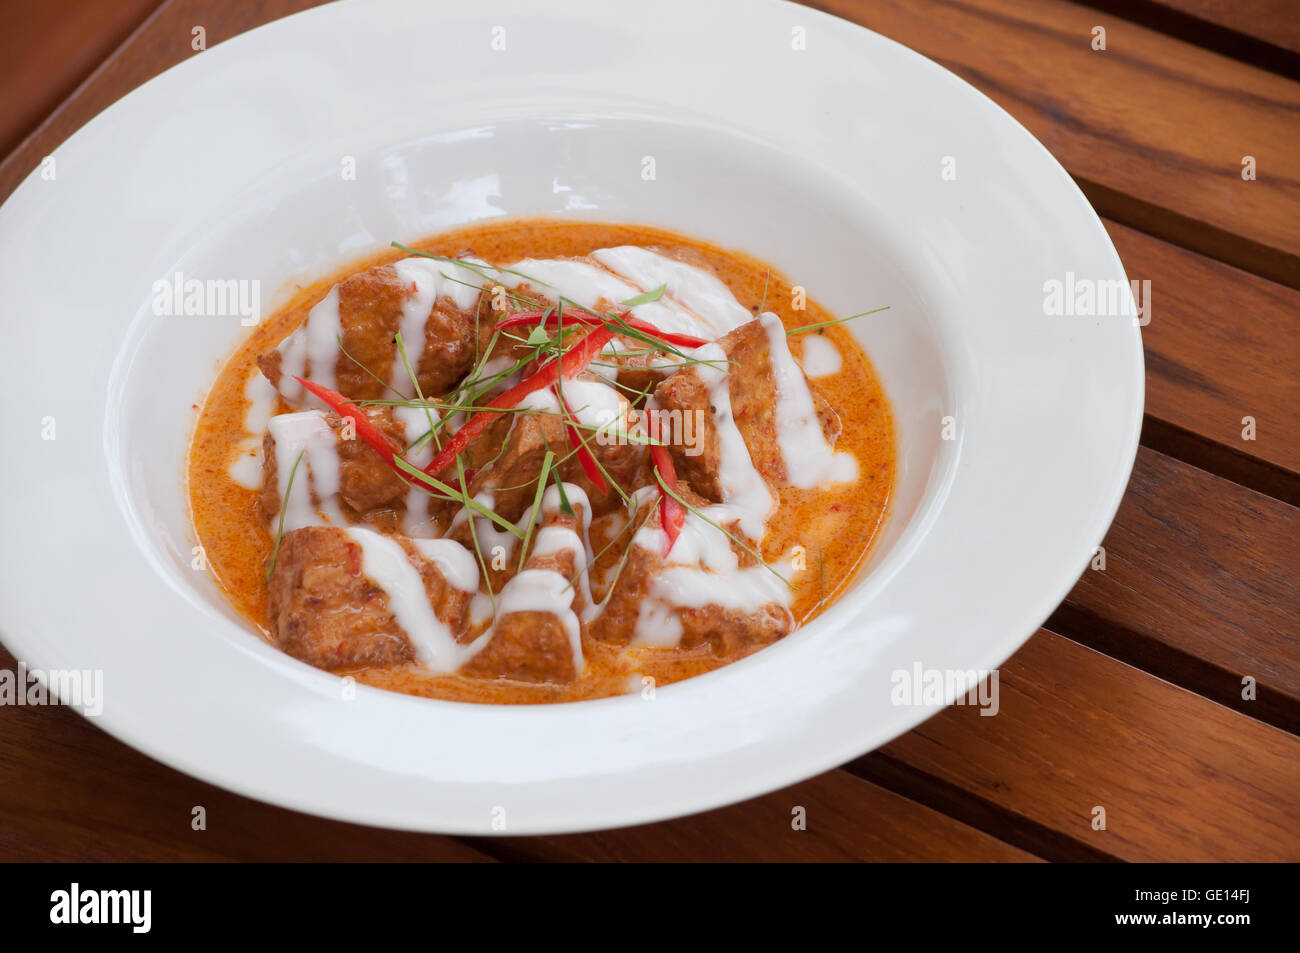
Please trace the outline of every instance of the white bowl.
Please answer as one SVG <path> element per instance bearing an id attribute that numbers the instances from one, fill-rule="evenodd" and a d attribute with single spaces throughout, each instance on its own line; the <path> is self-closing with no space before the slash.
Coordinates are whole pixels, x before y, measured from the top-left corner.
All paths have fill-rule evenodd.
<path id="1" fill-rule="evenodd" d="M 466 7 L 397 0 L 330 5 L 268 25 L 195 56 L 116 103 L 56 151 L 53 181 L 35 171 L 0 211 L 0 287 L 7 289 L 0 360 L 8 404 L 0 428 L 9 463 L 0 479 L 0 635 L 18 659 L 38 668 L 104 671 L 102 728 L 158 759 L 224 787 L 301 810 L 370 824 L 459 833 L 561 832 L 651 821 L 747 798 L 833 767 L 910 729 L 940 706 L 891 703 L 894 671 L 992 669 L 1014 652 L 1063 598 L 1099 544 L 1126 486 L 1141 423 L 1143 376 L 1139 332 L 1130 316 L 1060 317 L 1044 313 L 1045 281 L 1126 279 L 1099 220 L 1062 168 L 1020 125 L 957 77 L 889 40 L 807 8 L 787 4 L 672 0 L 647 7 L 569 0 L 540 7 L 518 0 Z M 155 317 L 150 306 L 153 282 L 173 275 L 260 280 L 265 314 L 300 284 L 373 250 L 469 221 L 533 213 L 663 225 L 771 260 L 837 314 L 889 304 L 892 310 L 849 324 L 869 352 L 891 398 L 900 438 L 896 499 L 867 571 L 830 611 L 780 643 L 717 672 L 639 696 L 552 706 L 494 707 L 431 701 L 360 687 L 347 699 L 340 680 L 280 654 L 247 629 L 192 560 L 182 464 L 198 401 L 246 328 L 235 318 Z"/>

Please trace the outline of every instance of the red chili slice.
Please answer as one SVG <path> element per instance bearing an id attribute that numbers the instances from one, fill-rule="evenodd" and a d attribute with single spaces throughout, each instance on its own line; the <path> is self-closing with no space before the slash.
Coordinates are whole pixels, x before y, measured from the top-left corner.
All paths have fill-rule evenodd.
<path id="1" fill-rule="evenodd" d="M 569 441 L 587 477 L 599 492 L 603 495 L 608 495 L 608 486 L 594 456 L 585 444 L 577 426 L 573 424 L 572 419 L 574 415 L 571 407 L 563 397 L 561 390 L 558 386 L 556 392 L 561 401 L 566 414 L 565 426 Z"/>
<path id="2" fill-rule="evenodd" d="M 660 497 L 660 519 L 667 538 L 664 556 L 667 558 L 684 524 L 686 516 L 685 507 L 677 499 L 661 490 Z M 650 445 L 651 460 L 663 483 L 673 491 L 677 492 L 677 479 L 671 455 L 667 447 L 656 443 Z M 653 413 L 647 416 L 649 434 L 652 439 L 658 440 L 658 430 Z"/>
<path id="3" fill-rule="evenodd" d="M 586 326 L 597 326 L 602 325 L 616 333 L 620 333 L 620 324 L 678 347 L 697 348 L 709 343 L 707 339 L 681 333 L 661 331 L 652 324 L 634 317 L 628 311 L 619 315 L 617 321 L 603 319 L 581 312 L 565 311 L 563 321 Z M 521 325 L 540 324 L 547 326 L 559 323 L 558 312 L 554 309 L 519 312 L 501 320 L 493 327 L 496 331 Z"/>
<path id="4" fill-rule="evenodd" d="M 358 435 L 379 454 L 382 460 L 402 479 L 413 485 L 420 485 L 437 490 L 432 479 L 419 476 L 419 471 L 405 470 L 396 463 L 397 458 L 405 459 L 385 434 L 379 430 L 362 410 L 342 395 L 307 379 L 294 376 L 300 383 L 338 415 L 351 419 L 355 424 Z M 472 481 L 476 470 L 467 470 L 464 475 L 467 484 Z"/>
<path id="5" fill-rule="evenodd" d="M 459 454 L 499 416 L 495 411 L 511 409 L 530 394 L 553 384 L 558 380 L 561 373 L 566 377 L 573 377 L 587 367 L 614 335 L 607 328 L 595 328 L 568 350 L 550 361 L 527 378 L 499 395 L 487 404 L 488 409 L 478 412 L 469 419 L 424 469 L 425 474 L 436 475 L 452 463 Z"/>
<path id="6" fill-rule="evenodd" d="M 387 436 L 375 426 L 368 416 L 358 407 L 338 392 L 326 388 L 312 381 L 295 376 L 295 380 L 339 415 L 351 419 L 356 427 L 357 435 L 378 452 L 383 459 L 396 469 L 399 469 L 391 462 L 397 451 Z"/>

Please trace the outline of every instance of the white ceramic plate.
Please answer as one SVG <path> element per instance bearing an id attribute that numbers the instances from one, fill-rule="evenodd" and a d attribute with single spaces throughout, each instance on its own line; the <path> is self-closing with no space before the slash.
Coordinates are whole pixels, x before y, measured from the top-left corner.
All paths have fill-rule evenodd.
<path id="1" fill-rule="evenodd" d="M 1045 281 L 1125 279 L 1099 220 L 1059 164 L 1009 116 L 955 76 L 889 40 L 807 8 L 772 2 L 547 3 L 438 4 L 396 0 L 334 5 L 291 17 L 194 56 L 109 108 L 56 151 L 53 181 L 34 173 L 0 211 L 4 410 L 0 418 L 0 635 L 30 667 L 104 671 L 102 728 L 165 763 L 233 790 L 305 811 L 371 824 L 451 832 L 558 832 L 651 821 L 747 798 L 831 768 L 910 729 L 938 707 L 891 705 L 891 673 L 902 669 L 994 669 L 1028 637 L 1066 594 L 1099 543 L 1123 492 L 1137 445 L 1144 387 L 1139 331 L 1131 318 L 1045 315 Z M 377 248 L 472 220 L 530 213 L 659 224 L 745 250 L 776 264 L 840 314 L 888 303 L 892 310 L 851 325 L 871 355 L 891 397 L 901 438 L 898 497 L 868 571 L 833 609 L 783 642 L 717 672 L 640 696 L 547 707 L 490 707 L 428 701 L 366 688 L 344 701 L 340 680 L 283 656 L 250 633 L 192 563 L 182 464 L 195 404 L 245 330 L 235 318 L 154 317 L 150 304 L 153 281 L 172 275 L 260 280 L 267 314 L 292 286 Z M 941 439 L 943 417 L 952 416 L 956 440 Z"/>

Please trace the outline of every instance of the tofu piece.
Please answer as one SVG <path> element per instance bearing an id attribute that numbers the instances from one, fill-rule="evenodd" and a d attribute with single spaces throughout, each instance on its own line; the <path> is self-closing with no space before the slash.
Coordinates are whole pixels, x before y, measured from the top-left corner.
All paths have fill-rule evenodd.
<path id="1" fill-rule="evenodd" d="M 691 607 L 670 607 L 669 612 L 680 624 L 680 638 L 675 647 L 679 650 L 703 650 L 718 659 L 731 660 L 747 655 L 784 637 L 794 630 L 794 619 L 786 607 L 776 602 L 766 602 L 748 610 L 714 604 Z M 645 605 L 652 600 L 656 577 L 670 567 L 656 552 L 642 545 L 633 545 L 629 551 L 628 561 L 610 593 L 602 613 L 591 627 L 590 634 L 598 640 L 619 644 L 629 644 L 636 640 Z M 741 567 L 757 565 L 752 558 L 742 552 L 737 554 Z M 726 585 L 725 579 L 719 578 L 718 585 Z"/>
<path id="2" fill-rule="evenodd" d="M 732 415 L 756 470 L 770 484 L 779 488 L 787 483 L 786 465 L 776 431 L 777 385 L 767 332 L 757 319 L 735 329 L 717 341 L 727 356 L 728 385 Z M 694 419 L 704 423 L 695 435 L 699 454 L 689 454 L 681 439 L 666 438 L 678 473 L 690 482 L 701 495 L 714 502 L 723 501 L 719 478 L 720 452 L 714 409 L 711 405 L 709 387 L 692 368 L 684 368 L 655 387 L 655 400 L 666 410 L 698 415 Z M 814 410 L 827 444 L 834 445 L 841 428 L 839 416 L 815 388 L 809 385 Z"/>
<path id="3" fill-rule="evenodd" d="M 353 400 L 376 399 L 392 395 L 385 383 L 394 385 L 408 397 L 414 394 L 394 337 L 402 330 L 405 347 L 425 397 L 448 393 L 472 368 L 477 355 L 490 336 L 490 320 L 479 321 L 479 291 L 440 278 L 434 270 L 439 263 L 429 262 L 430 268 L 413 272 L 401 262 L 375 267 L 344 279 L 313 309 L 306 323 L 293 332 L 280 346 L 258 357 L 258 368 L 291 404 L 305 406 L 305 397 L 291 374 L 320 379 L 322 370 L 311 361 L 311 325 L 321 324 L 315 340 L 331 360 L 324 377 L 336 391 Z M 410 308 L 422 309 L 427 298 L 429 311 L 408 321 Z M 330 299 L 337 294 L 337 324 Z M 330 342 L 336 335 L 342 339 L 342 350 Z"/>
<path id="4" fill-rule="evenodd" d="M 268 615 L 274 643 L 283 651 L 318 668 L 400 665 L 415 660 L 415 648 L 389 607 L 388 593 L 363 573 L 363 551 L 344 528 L 312 526 L 286 533 L 281 542 L 269 588 Z M 419 574 L 436 617 L 460 639 L 468 633 L 470 592 L 452 586 L 434 562 L 423 558 L 410 542 L 394 536 Z"/>
<path id="5" fill-rule="evenodd" d="M 786 468 L 777 438 L 777 386 L 767 331 L 758 319 L 736 328 L 718 341 L 728 357 L 732 412 L 737 426 L 748 447 L 754 465 L 769 482 L 779 486 L 787 482 Z M 827 443 L 833 446 L 841 430 L 840 418 L 824 398 L 809 384 L 814 410 Z"/>
<path id="6" fill-rule="evenodd" d="M 587 604 L 585 529 L 586 522 L 585 503 L 573 500 L 574 516 L 569 516 L 550 507 L 540 521 L 523 571 L 512 578 L 498 595 L 498 615 L 490 642 L 465 667 L 466 674 L 534 683 L 565 685 L 579 677 L 581 658 L 578 615 Z"/>
<path id="7" fill-rule="evenodd" d="M 368 443 L 354 435 L 346 440 L 347 421 L 335 414 L 316 411 L 304 411 L 292 416 L 306 424 L 317 422 L 313 432 L 324 434 L 327 427 L 334 437 L 331 447 L 316 448 L 315 453 L 333 454 L 330 479 L 312 469 L 312 453 L 305 454 L 294 477 L 293 494 L 298 495 L 309 490 L 312 499 L 322 511 L 332 512 L 345 523 L 364 522 L 387 532 L 395 531 L 401 525 L 410 497 L 410 485 L 397 474 Z M 275 432 L 299 429 L 273 426 L 263 438 L 263 484 L 258 502 L 263 518 L 269 521 L 275 520 L 282 506 L 284 491 L 280 481 L 280 463 Z M 398 447 L 405 447 L 406 429 L 389 407 L 368 407 L 365 415 Z M 444 519 L 451 504 L 431 498 L 426 505 L 428 516 L 434 522 Z M 291 468 L 296 453 L 284 454 L 285 464 Z M 281 415 L 272 419 L 289 423 L 291 415 Z"/>

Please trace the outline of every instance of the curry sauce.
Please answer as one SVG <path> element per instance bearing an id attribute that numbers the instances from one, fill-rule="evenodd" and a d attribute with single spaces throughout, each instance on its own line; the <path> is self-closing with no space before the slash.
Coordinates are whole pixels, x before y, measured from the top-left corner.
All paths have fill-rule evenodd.
<path id="1" fill-rule="evenodd" d="M 790 608 L 797 626 L 807 623 L 835 599 L 852 578 L 869 551 L 887 510 L 895 471 L 896 445 L 890 407 L 868 358 L 844 325 L 829 325 L 789 336 L 790 353 L 804 364 L 812 387 L 839 416 L 841 427 L 834 449 L 850 453 L 857 461 L 857 480 L 805 489 L 781 486 L 778 506 L 769 514 L 761 547 L 765 560 L 796 552 L 789 579 L 795 588 Z M 219 587 L 238 612 L 266 639 L 273 640 L 268 613 L 267 559 L 276 544 L 274 530 L 259 510 L 260 491 L 243 485 L 230 472 L 239 454 L 255 467 L 260 447 L 245 427 L 251 404 L 246 391 L 259 359 L 305 322 L 308 313 L 342 278 L 404 257 L 396 250 L 355 262 L 333 275 L 298 289 L 287 304 L 257 326 L 223 367 L 200 410 L 188 460 L 188 490 L 195 533 Z M 835 317 L 811 300 L 797 301 L 789 278 L 749 256 L 659 228 L 547 220 L 498 221 L 461 228 L 410 244 L 417 251 L 454 257 L 469 253 L 498 266 L 529 258 L 568 258 L 622 245 L 683 249 L 709 267 L 751 313 L 773 312 L 789 330 L 831 322 Z M 337 667 L 333 671 L 376 687 L 447 700 L 500 703 L 560 702 L 608 696 L 673 682 L 720 667 L 733 659 L 701 647 L 686 649 L 613 644 L 583 637 L 584 670 L 571 682 L 563 685 L 477 677 L 461 673 L 432 674 L 416 664 Z M 280 398 L 276 413 L 292 409 Z"/>

